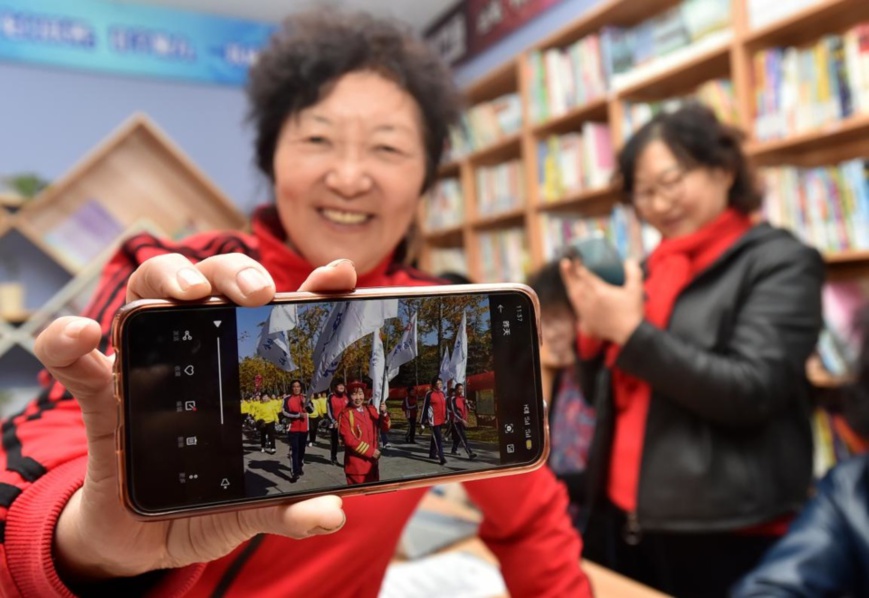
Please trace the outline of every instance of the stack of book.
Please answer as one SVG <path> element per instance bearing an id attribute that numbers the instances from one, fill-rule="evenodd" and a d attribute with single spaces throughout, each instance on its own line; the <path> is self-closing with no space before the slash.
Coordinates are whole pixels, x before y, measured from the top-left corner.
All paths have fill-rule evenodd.
<path id="1" fill-rule="evenodd" d="M 460 181 L 456 178 L 439 179 L 430 192 L 426 205 L 425 229 L 431 232 L 461 225 L 464 220 L 464 213 L 463 200 Z"/>
<path id="2" fill-rule="evenodd" d="M 763 27 L 787 17 L 799 11 L 819 3 L 821 0 L 746 0 L 746 8 L 748 21 L 750 29 L 755 29 Z"/>
<path id="3" fill-rule="evenodd" d="M 482 282 L 524 282 L 530 266 L 525 230 L 518 227 L 489 232 L 480 233 L 479 237 L 480 255 L 482 267 Z"/>
<path id="4" fill-rule="evenodd" d="M 790 166 L 763 169 L 760 174 L 765 188 L 764 214 L 772 224 L 790 229 L 805 242 L 827 252 L 860 249 L 869 249 L 869 159 L 852 159 L 834 166 L 813 168 L 802 168 Z"/>
<path id="5" fill-rule="evenodd" d="M 560 136 L 552 136 L 538 142 L 538 182 L 540 190 L 540 197 L 546 202 L 553 202 L 571 194 L 605 187 L 610 183 L 615 167 L 615 160 L 610 129 L 606 123 L 585 122 L 580 133 L 571 133 Z"/>
<path id="6" fill-rule="evenodd" d="M 515 209 L 525 204 L 524 163 L 517 159 L 489 167 L 481 167 L 475 170 L 477 206 L 478 214 L 484 216 L 494 215 Z"/>
<path id="7" fill-rule="evenodd" d="M 446 273 L 457 273 L 467 276 L 468 270 L 467 256 L 463 248 L 435 248 L 431 250 L 430 259 L 430 270 L 433 274 L 438 275 Z"/>
<path id="8" fill-rule="evenodd" d="M 785 137 L 843 119 L 857 113 L 869 113 L 869 21 L 855 25 L 841 35 L 826 35 L 807 47 L 773 48 L 756 53 L 753 58 L 754 68 L 756 113 L 754 125 L 755 135 L 761 141 Z"/>
<path id="9" fill-rule="evenodd" d="M 600 35 L 594 34 L 583 38 L 564 48 L 550 48 L 543 51 L 535 50 L 529 54 L 530 80 L 530 109 L 533 122 L 539 123 L 568 112 L 571 108 L 585 105 L 606 96 L 608 86 L 601 53 Z"/>
<path id="10" fill-rule="evenodd" d="M 459 159 L 473 152 L 487 147 L 502 139 L 519 133 L 522 127 L 522 111 L 521 98 L 518 93 L 509 93 L 489 101 L 476 104 L 462 116 L 460 125 L 454 128 L 450 133 L 450 138 L 446 161 Z"/>
<path id="11" fill-rule="evenodd" d="M 680 50 L 724 38 L 730 32 L 731 12 L 731 0 L 683 0 L 681 3 L 631 28 L 607 27 L 601 31 L 601 45 L 607 77 L 611 90 L 617 90 L 632 82 L 631 72 L 654 63 L 664 64 L 668 56 Z"/>

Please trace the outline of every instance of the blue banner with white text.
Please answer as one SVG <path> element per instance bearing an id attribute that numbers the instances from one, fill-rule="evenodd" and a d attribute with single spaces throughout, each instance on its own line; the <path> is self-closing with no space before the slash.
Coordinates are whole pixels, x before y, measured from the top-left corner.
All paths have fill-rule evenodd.
<path id="1" fill-rule="evenodd" d="M 239 20 L 159 7 L 92 0 L 0 0 L 0 60 L 34 63 L 124 75 L 159 77 L 232 85 L 244 85 L 248 69 L 277 26 L 273 24 Z"/>

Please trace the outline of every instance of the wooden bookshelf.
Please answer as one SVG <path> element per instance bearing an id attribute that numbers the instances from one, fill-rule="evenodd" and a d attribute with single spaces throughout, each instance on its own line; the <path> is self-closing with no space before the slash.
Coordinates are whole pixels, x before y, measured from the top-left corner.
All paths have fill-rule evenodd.
<path id="1" fill-rule="evenodd" d="M 123 238 L 146 230 L 162 236 L 178 237 L 203 230 L 244 228 L 246 220 L 233 204 L 153 122 L 138 113 L 124 123 L 71 170 L 36 197 L 22 204 L 0 207 L 0 239 L 18 233 L 33 246 L 31 255 L 16 256 L 22 271 L 45 256 L 68 273 L 71 278 L 61 281 L 53 297 L 39 307 L 29 306 L 0 326 L 3 343 L 0 347 L 0 380 L 4 375 L 3 355 L 12 348 L 19 347 L 32 353 L 34 338 L 46 323 L 64 312 L 64 305 L 71 305 L 70 313 L 80 312 L 103 266 Z"/>
<path id="2" fill-rule="evenodd" d="M 528 241 L 528 266 L 533 270 L 544 264 L 542 223 L 547 214 L 576 214 L 580 216 L 603 213 L 618 202 L 618 189 L 607 187 L 570 193 L 556 201 L 544 201 L 539 183 L 538 143 L 550 136 L 578 132 L 586 122 L 609 123 L 615 150 L 621 146 L 622 118 L 628 102 L 648 102 L 686 95 L 706 81 L 729 77 L 732 83 L 740 127 L 747 133 L 745 151 L 758 166 L 825 166 L 855 157 L 869 157 L 869 113 L 856 114 L 844 120 L 775 140 L 759 141 L 754 138 L 755 99 L 753 75 L 755 53 L 774 46 L 809 45 L 829 33 L 840 33 L 858 22 L 869 19 L 869 0 L 823 0 L 756 29 L 749 29 L 746 0 L 732 0 L 730 26 L 679 50 L 647 62 L 620 79 L 621 84 L 602 97 L 536 123 L 532 119 L 532 89 L 530 56 L 554 48 L 564 48 L 608 26 L 633 26 L 679 4 L 679 0 L 603 0 L 573 21 L 470 86 L 466 94 L 469 106 L 511 92 L 519 92 L 523 105 L 523 127 L 519 134 L 505 138 L 441 167 L 440 175 L 461 178 L 467 226 L 460 231 L 458 227 L 445 236 L 433 233 L 426 237 L 426 243 L 441 244 L 447 236 L 452 244 L 460 240 L 468 255 L 470 273 L 482 271 L 476 244 L 477 232 L 522 227 Z M 490 166 L 520 157 L 525 167 L 526 204 L 501 215 L 480 215 L 476 209 L 475 171 L 481 166 Z M 869 251 L 826 255 L 831 280 L 869 275 Z"/>

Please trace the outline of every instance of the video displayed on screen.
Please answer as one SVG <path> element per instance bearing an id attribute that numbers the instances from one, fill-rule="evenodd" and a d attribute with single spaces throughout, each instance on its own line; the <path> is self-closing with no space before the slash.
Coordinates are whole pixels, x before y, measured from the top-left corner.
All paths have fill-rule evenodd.
<path id="1" fill-rule="evenodd" d="M 501 466 L 497 418 L 490 307 L 487 295 L 423 299 L 400 299 L 277 305 L 238 312 L 238 357 L 246 492 L 255 496 L 422 477 Z"/>

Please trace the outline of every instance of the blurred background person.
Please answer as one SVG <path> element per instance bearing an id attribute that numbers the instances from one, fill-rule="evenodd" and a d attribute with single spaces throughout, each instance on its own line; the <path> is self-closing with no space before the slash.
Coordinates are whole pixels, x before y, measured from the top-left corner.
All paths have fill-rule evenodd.
<path id="1" fill-rule="evenodd" d="M 558 260 L 545 265 L 530 277 L 529 284 L 537 294 L 540 302 L 542 340 L 548 367 L 554 371 L 549 388 L 550 439 L 551 443 L 549 466 L 567 488 L 570 499 L 570 515 L 577 529 L 582 529 L 587 518 L 587 482 L 585 474 L 588 461 L 588 455 L 594 433 L 595 411 L 583 395 L 579 381 L 579 364 L 576 345 L 578 322 L 562 279 Z"/>
<path id="2" fill-rule="evenodd" d="M 327 408 L 326 403 L 327 399 L 324 393 L 318 393 L 310 402 L 312 409 L 309 415 L 309 430 L 308 447 L 313 446 L 316 442 L 320 424 L 326 415 Z"/>
<path id="3" fill-rule="evenodd" d="M 787 524 L 804 503 L 813 474 L 809 387 L 804 367 L 816 344 L 821 326 L 821 289 L 826 271 L 819 252 L 800 243 L 790 232 L 752 220 L 763 201 L 741 147 L 741 134 L 718 121 L 711 110 L 696 103 L 657 115 L 629 139 L 617 158 L 624 198 L 663 238 L 641 268 L 628 261 L 624 286 L 609 285 L 575 260 L 562 259 L 562 274 L 579 321 L 582 389 L 596 407 L 598 419 L 588 472 L 592 485 L 592 511 L 587 529 L 587 557 L 674 596 L 722 596 L 786 530 Z"/>
<path id="4" fill-rule="evenodd" d="M 818 598 L 836 596 L 869 596 L 869 454 L 863 454 L 836 465 L 818 484 L 813 497 L 790 527 L 786 535 L 767 552 L 760 565 L 733 590 L 733 598 Z M 848 427 L 869 443 L 869 312 L 864 308 L 858 321 L 862 344 L 854 382 L 845 390 L 844 413 Z"/>

